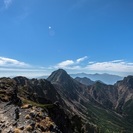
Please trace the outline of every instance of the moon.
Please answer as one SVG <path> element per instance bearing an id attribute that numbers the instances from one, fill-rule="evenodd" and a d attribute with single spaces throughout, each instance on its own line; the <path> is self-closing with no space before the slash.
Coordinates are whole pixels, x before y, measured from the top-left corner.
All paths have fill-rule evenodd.
<path id="1" fill-rule="evenodd" d="M 49 29 L 51 29 L 51 26 L 49 26 Z"/>

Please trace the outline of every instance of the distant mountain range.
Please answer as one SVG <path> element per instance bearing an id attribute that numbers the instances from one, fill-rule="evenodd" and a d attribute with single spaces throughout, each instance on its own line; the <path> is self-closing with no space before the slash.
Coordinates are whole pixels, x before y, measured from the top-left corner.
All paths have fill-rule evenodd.
<path id="1" fill-rule="evenodd" d="M 108 73 L 101 74 L 97 74 L 99 73 L 93 74 L 82 73 L 79 73 L 75 74 L 71 74 L 69 75 L 73 78 L 78 78 L 76 77 L 81 78 L 88 78 L 93 81 L 95 82 L 96 81 L 100 81 L 106 84 L 113 84 L 117 82 L 118 81 L 123 79 L 123 77 L 116 75 L 106 74 Z M 42 77 L 38 77 L 38 79 L 46 79 L 49 77 L 47 76 L 40 76 Z"/>
<path id="2" fill-rule="evenodd" d="M 99 73 L 93 74 L 79 73 L 77 74 L 71 74 L 70 73 L 71 77 L 75 78 L 78 77 L 82 78 L 86 77 L 92 80 L 93 81 L 97 81 L 98 80 L 103 82 L 104 83 L 109 84 L 113 84 L 117 82 L 118 81 L 123 79 L 124 78 L 117 75 L 113 75 L 105 73 L 103 74 L 97 74 Z"/>

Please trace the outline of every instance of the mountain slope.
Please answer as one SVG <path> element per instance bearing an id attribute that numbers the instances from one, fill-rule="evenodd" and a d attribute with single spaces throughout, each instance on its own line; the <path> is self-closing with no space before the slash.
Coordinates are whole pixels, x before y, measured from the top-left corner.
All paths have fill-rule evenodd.
<path id="1" fill-rule="evenodd" d="M 110 109 L 114 112 L 117 113 L 115 112 L 119 113 L 119 114 L 125 123 L 125 124 L 129 122 L 131 124 L 133 124 L 133 91 L 133 76 L 127 76 L 129 77 L 125 77 L 123 80 L 119 81 L 114 85 L 108 85 L 98 82 L 88 88 L 88 93 L 99 103 L 105 107 L 105 109 Z M 128 128 L 130 129 L 130 125 Z"/>
<path id="2" fill-rule="evenodd" d="M 118 99 L 116 107 L 116 110 L 120 113 L 121 113 L 126 116 L 127 119 L 133 122 L 133 110 L 132 112 L 133 106 L 133 76 L 127 76 L 129 77 L 125 77 L 122 81 L 117 82 L 115 85 L 117 87 L 118 91 Z"/>
<path id="3" fill-rule="evenodd" d="M 107 108 L 111 109 L 114 109 L 116 105 L 118 97 L 118 92 L 116 88 L 112 85 L 107 85 L 103 83 L 99 82 L 97 82 L 91 86 L 88 87 L 88 92 L 98 103 L 102 105 L 106 108 L 109 109 Z"/>

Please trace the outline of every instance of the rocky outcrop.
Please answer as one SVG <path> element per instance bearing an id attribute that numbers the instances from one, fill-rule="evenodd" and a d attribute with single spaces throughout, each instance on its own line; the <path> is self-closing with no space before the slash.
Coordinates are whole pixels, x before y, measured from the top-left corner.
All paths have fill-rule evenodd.
<path id="1" fill-rule="evenodd" d="M 2 133 L 10 133 L 8 132 L 15 133 L 32 132 L 42 133 L 43 132 L 49 132 L 47 131 L 53 132 L 57 132 L 61 133 L 62 132 L 50 117 L 49 117 L 47 109 L 43 109 L 39 107 L 35 106 L 30 106 L 27 108 L 21 107 L 17 108 L 19 109 L 19 117 L 16 121 L 15 116 L 15 112 L 16 106 L 12 105 L 8 105 L 7 107 L 6 103 L 1 103 L 0 106 L 0 129 Z"/>
<path id="2" fill-rule="evenodd" d="M 33 100 L 35 101 L 43 104 L 57 101 L 61 102 L 63 104 L 61 99 L 58 93 L 55 89 L 52 84 L 44 79 L 36 80 L 38 79 L 31 79 L 31 80 L 24 77 L 16 77 L 12 80 L 15 80 L 17 87 L 18 87 L 19 95 L 28 99 Z"/>

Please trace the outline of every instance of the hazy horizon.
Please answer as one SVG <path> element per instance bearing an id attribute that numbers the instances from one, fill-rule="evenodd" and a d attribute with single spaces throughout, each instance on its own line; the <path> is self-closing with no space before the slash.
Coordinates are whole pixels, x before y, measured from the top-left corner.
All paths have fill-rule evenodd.
<path id="1" fill-rule="evenodd" d="M 47 77 L 51 75 L 52 73 L 53 72 L 59 70 L 57 69 L 54 70 L 46 74 L 45 71 L 43 74 L 41 71 L 39 72 L 40 71 L 36 72 L 38 71 L 34 72 L 33 73 L 31 69 L 31 75 L 30 75 L 28 70 L 28 74 L 23 72 L 24 71 L 20 72 L 22 71 L 17 71 L 15 72 L 16 71 L 11 72 L 13 71 L 10 72 L 8 71 L 4 73 L 3 71 L 4 75 L 3 76 L 0 72 L 0 77 L 12 77 L 23 76 L 29 78 L 36 78 L 45 77 L 46 76 Z M 95 72 L 93 73 L 89 72 L 91 73 L 81 72 L 77 72 L 73 73 L 68 71 L 64 69 L 69 75 L 76 75 L 81 74 L 94 75 L 99 74 L 100 75 L 104 75 L 104 74 L 117 76 L 124 77 L 131 75 L 132 74 L 122 75 L 121 75 L 113 73 Z M 34 75 L 32 74 L 34 73 Z"/>

